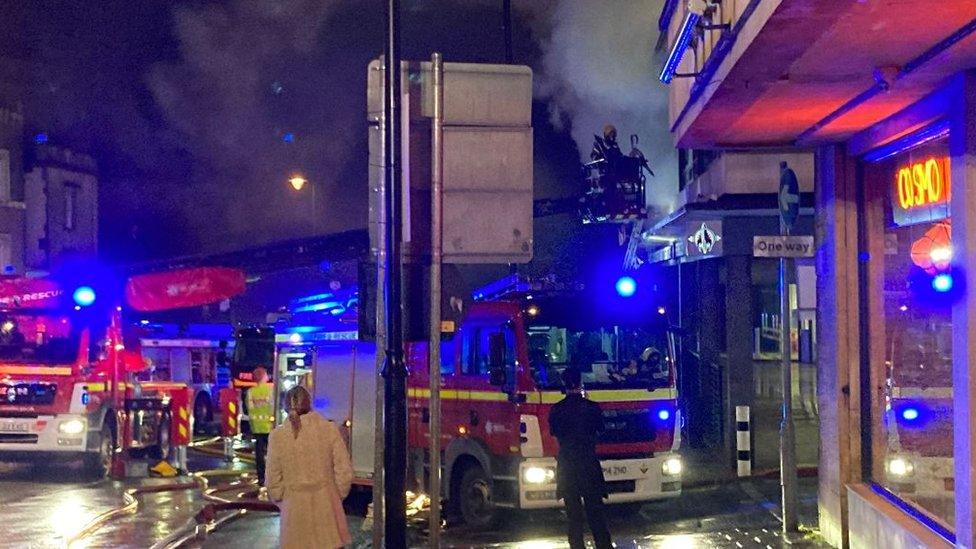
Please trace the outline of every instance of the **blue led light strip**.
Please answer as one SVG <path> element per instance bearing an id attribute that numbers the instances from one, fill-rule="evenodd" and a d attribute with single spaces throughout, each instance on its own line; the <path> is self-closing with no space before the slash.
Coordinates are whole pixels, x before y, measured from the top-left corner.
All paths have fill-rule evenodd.
<path id="1" fill-rule="evenodd" d="M 685 52 L 689 45 L 701 16 L 693 12 L 689 11 L 686 16 L 674 44 L 664 65 L 659 77 L 662 83 L 669 84 L 672 80 Z"/>

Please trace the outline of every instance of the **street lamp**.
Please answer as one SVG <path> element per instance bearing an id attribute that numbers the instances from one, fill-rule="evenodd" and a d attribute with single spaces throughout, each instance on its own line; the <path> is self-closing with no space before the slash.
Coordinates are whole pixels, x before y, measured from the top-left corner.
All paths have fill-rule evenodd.
<path id="1" fill-rule="evenodd" d="M 301 191 L 304 186 L 307 182 L 305 178 L 299 174 L 296 174 L 289 179 L 289 182 L 296 191 Z"/>

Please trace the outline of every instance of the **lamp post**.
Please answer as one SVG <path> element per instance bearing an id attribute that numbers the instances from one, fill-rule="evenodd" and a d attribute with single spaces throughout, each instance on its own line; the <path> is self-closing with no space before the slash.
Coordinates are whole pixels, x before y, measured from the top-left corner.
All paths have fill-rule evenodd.
<path id="1" fill-rule="evenodd" d="M 288 180 L 290 184 L 296 192 L 301 192 L 307 183 L 311 189 L 312 197 L 312 205 L 311 209 L 312 221 L 312 226 L 313 232 L 318 233 L 319 221 L 317 213 L 317 208 L 316 185 L 307 180 L 303 175 L 296 173 Z"/>

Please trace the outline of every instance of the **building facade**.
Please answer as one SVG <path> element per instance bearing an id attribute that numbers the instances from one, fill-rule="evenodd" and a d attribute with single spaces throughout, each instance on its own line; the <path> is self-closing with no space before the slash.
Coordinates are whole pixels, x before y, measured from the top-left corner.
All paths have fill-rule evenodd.
<path id="1" fill-rule="evenodd" d="M 820 416 L 819 519 L 821 532 L 831 544 L 844 547 L 976 547 L 976 449 L 976 290 L 976 232 L 968 228 L 976 217 L 976 3 L 923 0 L 912 2 L 830 2 L 814 0 L 725 0 L 691 3 L 669 2 L 664 12 L 671 46 L 681 60 L 670 71 L 691 76 L 673 79 L 670 98 L 671 128 L 678 147 L 720 150 L 794 147 L 814 151 L 818 404 Z"/>

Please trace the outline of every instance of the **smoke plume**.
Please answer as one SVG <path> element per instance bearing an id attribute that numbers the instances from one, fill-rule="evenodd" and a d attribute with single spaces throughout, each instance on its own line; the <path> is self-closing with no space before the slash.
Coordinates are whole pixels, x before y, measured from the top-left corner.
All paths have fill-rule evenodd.
<path id="1" fill-rule="evenodd" d="M 669 131 L 667 90 L 657 79 L 661 60 L 654 48 L 659 35 L 657 24 L 664 0 L 642 0 L 599 2 L 591 0 L 560 0 L 548 18 L 548 36 L 543 41 L 542 69 L 537 92 L 551 100 L 551 113 L 555 123 L 569 121 L 571 133 L 582 155 L 587 156 L 591 150 L 594 134 L 601 134 L 605 124 L 614 124 L 617 128 L 622 150 L 626 153 L 629 149 L 628 139 L 631 134 L 639 134 L 639 147 L 647 157 L 657 177 L 649 179 L 649 202 L 658 208 L 667 209 L 677 188 L 677 157 Z"/>

